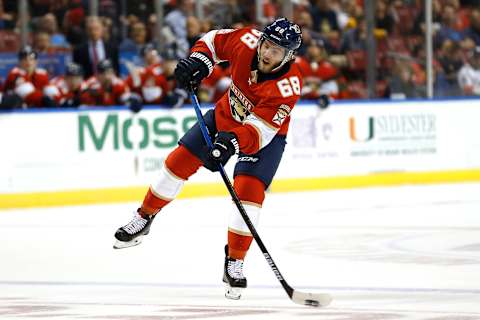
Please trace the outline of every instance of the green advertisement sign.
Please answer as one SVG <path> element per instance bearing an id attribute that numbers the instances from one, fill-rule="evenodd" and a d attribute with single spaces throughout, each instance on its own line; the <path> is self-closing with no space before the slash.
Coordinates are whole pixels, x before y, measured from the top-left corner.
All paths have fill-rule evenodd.
<path id="1" fill-rule="evenodd" d="M 81 152 L 87 151 L 89 144 L 93 146 L 94 150 L 100 151 L 105 150 L 132 150 L 133 148 L 144 149 L 153 147 L 158 149 L 174 147 L 183 134 L 196 123 L 196 117 L 188 115 L 180 115 L 175 117 L 170 115 L 150 117 L 121 118 L 118 113 L 108 114 L 104 120 L 99 123 L 98 119 L 93 119 L 96 113 L 88 114 L 78 115 L 78 147 Z M 133 139 L 133 134 L 137 135 L 137 131 L 141 131 L 140 138 Z M 138 141 L 138 145 L 134 146 L 134 140 Z"/>

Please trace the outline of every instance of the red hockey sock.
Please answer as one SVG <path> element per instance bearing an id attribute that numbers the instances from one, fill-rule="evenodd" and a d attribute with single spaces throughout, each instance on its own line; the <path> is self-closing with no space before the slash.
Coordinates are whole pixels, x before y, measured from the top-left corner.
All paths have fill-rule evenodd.
<path id="1" fill-rule="evenodd" d="M 148 215 L 152 215 L 157 213 L 161 210 L 160 209 L 167 205 L 170 201 L 163 199 L 162 199 L 158 197 L 153 194 L 150 188 L 145 196 L 139 212 L 141 216 Z"/>
<path id="2" fill-rule="evenodd" d="M 234 187 L 239 199 L 243 202 L 248 202 L 257 205 L 261 207 L 265 197 L 265 185 L 256 177 L 244 175 L 237 175 L 234 180 Z M 239 259 L 243 260 L 245 257 L 253 239 L 253 236 L 244 234 L 242 235 L 230 230 L 228 232 L 228 240 L 229 256 L 235 259 Z"/>
<path id="3" fill-rule="evenodd" d="M 228 255 L 232 258 L 237 259 L 244 260 L 248 250 L 250 246 L 253 239 L 253 236 L 242 235 L 235 233 L 231 231 L 228 231 Z"/>

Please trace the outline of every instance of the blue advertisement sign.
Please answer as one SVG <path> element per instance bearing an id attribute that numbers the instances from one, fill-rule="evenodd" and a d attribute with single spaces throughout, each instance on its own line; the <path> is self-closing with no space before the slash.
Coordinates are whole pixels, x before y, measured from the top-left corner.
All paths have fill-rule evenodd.
<path id="1" fill-rule="evenodd" d="M 40 68 L 46 69 L 49 75 L 49 78 L 64 74 L 66 65 L 72 60 L 70 53 L 43 53 L 38 55 L 38 64 Z M 3 82 L 6 78 L 9 72 L 13 68 L 18 65 L 18 60 L 17 53 L 0 53 L 0 81 Z"/>

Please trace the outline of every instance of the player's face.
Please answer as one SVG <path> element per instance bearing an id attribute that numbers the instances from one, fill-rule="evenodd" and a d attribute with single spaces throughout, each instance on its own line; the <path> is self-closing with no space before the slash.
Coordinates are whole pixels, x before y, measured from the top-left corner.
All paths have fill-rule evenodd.
<path id="1" fill-rule="evenodd" d="M 156 50 L 151 50 L 146 53 L 144 57 L 145 61 L 145 64 L 148 66 L 158 63 L 160 60 L 158 53 Z"/>
<path id="2" fill-rule="evenodd" d="M 70 75 L 72 76 L 66 76 L 65 79 L 70 90 L 74 91 L 79 89 L 81 85 L 83 80 L 81 76 L 76 76 Z"/>
<path id="3" fill-rule="evenodd" d="M 261 72 L 266 73 L 270 72 L 281 63 L 284 58 L 286 53 L 286 49 L 279 46 L 268 40 L 262 42 L 260 49 L 258 67 Z"/>
<path id="4" fill-rule="evenodd" d="M 37 59 L 33 56 L 28 56 L 20 60 L 20 67 L 28 73 L 32 73 L 35 70 L 37 66 Z"/>
<path id="5" fill-rule="evenodd" d="M 106 71 L 98 74 L 98 79 L 99 81 L 102 85 L 107 87 L 111 85 L 114 75 L 115 75 L 113 70 L 108 70 Z"/>

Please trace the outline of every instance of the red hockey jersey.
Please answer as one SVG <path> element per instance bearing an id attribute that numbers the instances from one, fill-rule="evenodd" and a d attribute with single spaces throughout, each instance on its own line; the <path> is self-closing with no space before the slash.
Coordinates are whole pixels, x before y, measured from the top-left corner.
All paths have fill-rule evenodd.
<path id="1" fill-rule="evenodd" d="M 315 62 L 311 62 L 303 57 L 298 57 L 295 61 L 299 68 L 304 81 L 304 89 L 308 88 L 308 92 L 302 92 L 303 97 L 306 99 L 315 99 L 319 98 L 321 94 L 327 94 L 334 98 L 338 98 L 338 86 L 335 84 L 336 91 L 334 88 L 322 88 L 322 84 L 323 84 L 329 81 L 334 81 L 338 74 L 339 73 L 336 67 L 327 61 Z"/>
<path id="2" fill-rule="evenodd" d="M 87 105 L 106 105 L 104 106 L 113 105 L 124 104 L 127 99 L 130 95 L 130 91 L 128 87 L 123 80 L 115 76 L 112 79 L 111 83 L 109 87 L 104 87 L 97 78 L 96 76 L 93 76 L 83 82 L 80 89 L 81 93 L 80 99 L 82 104 Z"/>
<path id="3" fill-rule="evenodd" d="M 257 45 L 262 33 L 256 29 L 248 28 L 237 29 L 211 30 L 199 40 L 192 49 L 193 52 L 201 52 L 207 55 L 213 62 L 230 61 L 232 82 L 229 89 L 215 105 L 216 126 L 219 131 L 227 131 L 236 133 L 241 151 L 248 154 L 256 153 L 270 142 L 276 134 L 285 135 L 287 134 L 291 111 L 300 97 L 302 84 L 300 72 L 297 65 L 293 63 L 273 73 L 263 74 L 257 71 Z"/>
<path id="4" fill-rule="evenodd" d="M 129 88 L 134 92 L 141 96 L 144 104 L 160 104 L 165 97 L 169 89 L 167 79 L 160 64 L 156 64 L 143 68 L 138 68 L 136 74 L 127 76 L 126 82 Z"/>
<path id="5" fill-rule="evenodd" d="M 48 74 L 45 69 L 38 68 L 31 74 L 29 74 L 24 70 L 18 67 L 14 67 L 9 73 L 5 82 L 4 91 L 12 91 L 19 95 L 28 106 L 42 107 L 43 89 L 49 82 Z"/>
<path id="6" fill-rule="evenodd" d="M 74 98 L 75 94 L 69 87 L 65 80 L 64 76 L 59 76 L 52 79 L 47 86 L 45 86 L 43 93 L 48 96 L 55 101 L 57 105 L 61 105 L 66 101 Z"/>

